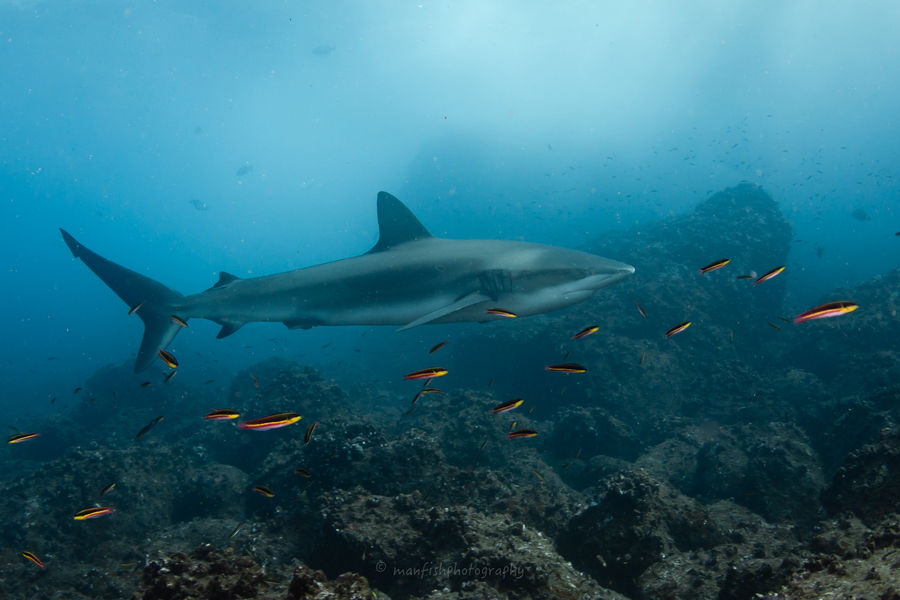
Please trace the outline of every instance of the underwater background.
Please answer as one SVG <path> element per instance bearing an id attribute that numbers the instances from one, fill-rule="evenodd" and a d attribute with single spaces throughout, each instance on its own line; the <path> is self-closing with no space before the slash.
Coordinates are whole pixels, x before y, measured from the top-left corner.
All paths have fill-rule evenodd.
<path id="1" fill-rule="evenodd" d="M 339 598 L 696 598 L 897 596 L 900 390 L 900 202 L 900 70 L 900 6 L 891 3 L 543 2 L 114 3 L 8 0 L 0 4 L 0 174 L 2 178 L 2 409 L 10 436 L 39 431 L 40 437 L 8 445 L 0 462 L 0 504 L 8 518 L 0 537 L 0 595 L 11 598 L 313 598 L 327 588 Z M 529 241 L 583 250 L 636 266 L 635 275 L 568 309 L 531 318 L 420 327 L 324 327 L 290 332 L 280 324 L 252 324 L 221 341 L 215 324 L 194 318 L 169 347 L 181 363 L 174 378 L 161 361 L 139 375 L 131 372 L 143 325 L 64 245 L 59 227 L 101 255 L 186 294 L 205 290 L 225 271 L 247 278 L 364 254 L 378 239 L 375 198 L 380 189 L 399 197 L 435 236 Z M 249 432 L 201 418 L 215 408 L 234 408 L 247 417 L 294 411 L 304 419 L 279 431 Z M 438 364 L 450 370 L 435 393 L 411 402 L 420 386 L 403 374 Z M 853 301 L 860 308 L 837 318 L 793 324 L 793 316 L 832 301 Z M 583 375 L 546 372 L 546 365 L 574 361 L 587 367 Z M 73 520 L 73 514 L 95 505 L 115 507 L 105 518 Z M 512 420 L 539 433 L 532 439 L 507 439 Z M 523 397 L 516 410 L 492 416 L 492 406 Z M 732 262 L 702 276 L 697 269 L 724 257 Z M 783 264 L 784 272 L 756 286 L 754 279 Z M 666 330 L 686 320 L 693 325 L 668 339 Z M 599 331 L 578 341 L 572 335 L 593 324 Z"/>

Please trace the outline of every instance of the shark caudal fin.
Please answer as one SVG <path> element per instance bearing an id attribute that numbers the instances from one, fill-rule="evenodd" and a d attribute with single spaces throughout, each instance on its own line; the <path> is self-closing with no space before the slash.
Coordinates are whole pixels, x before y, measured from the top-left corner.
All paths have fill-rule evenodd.
<path id="1" fill-rule="evenodd" d="M 64 240 L 74 256 L 80 259 L 130 307 L 144 322 L 145 331 L 135 364 L 135 372 L 145 368 L 156 358 L 158 351 L 165 348 L 174 338 L 181 326 L 172 319 L 173 312 L 172 307 L 184 296 L 154 280 L 119 265 L 100 256 L 82 245 L 65 230 L 60 229 Z"/>

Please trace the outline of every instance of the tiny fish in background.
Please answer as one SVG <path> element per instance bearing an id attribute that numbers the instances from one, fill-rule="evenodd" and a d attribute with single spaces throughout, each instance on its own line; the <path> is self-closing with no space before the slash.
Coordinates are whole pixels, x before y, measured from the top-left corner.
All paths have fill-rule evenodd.
<path id="1" fill-rule="evenodd" d="M 443 394 L 443 391 L 437 388 L 426 387 L 419 391 L 414 397 L 411 404 L 415 404 L 421 396 L 428 394 L 434 393 Z"/>
<path id="2" fill-rule="evenodd" d="M 140 438 L 146 434 L 157 424 L 165 418 L 162 416 L 158 416 L 142 428 L 136 435 L 134 439 L 136 440 Z"/>
<path id="3" fill-rule="evenodd" d="M 319 422 L 313 422 L 308 428 L 305 433 L 304 438 L 304 445 L 308 445 L 317 426 Z"/>
<path id="4" fill-rule="evenodd" d="M 642 308 L 641 304 L 636 301 L 635 300 L 635 305 L 642 317 L 646 319 L 647 318 L 647 314 L 643 307 Z"/>

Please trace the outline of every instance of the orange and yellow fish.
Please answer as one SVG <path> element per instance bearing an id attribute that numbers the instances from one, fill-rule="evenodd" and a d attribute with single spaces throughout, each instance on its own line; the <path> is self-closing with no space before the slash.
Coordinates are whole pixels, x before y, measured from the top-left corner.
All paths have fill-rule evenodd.
<path id="1" fill-rule="evenodd" d="M 206 420 L 230 420 L 238 418 L 241 414 L 239 412 L 229 409 L 215 409 L 203 417 Z"/>
<path id="2" fill-rule="evenodd" d="M 779 266 L 769 271 L 761 276 L 755 280 L 754 285 L 757 285 L 763 282 L 775 277 L 784 271 L 786 267 L 784 266 Z"/>
<path id="3" fill-rule="evenodd" d="M 37 565 L 40 569 L 45 570 L 45 566 L 39 558 L 32 552 L 26 551 L 22 552 L 22 556 Z"/>
<path id="4" fill-rule="evenodd" d="M 683 331 L 689 327 L 693 323 L 689 321 L 685 321 L 673 327 L 666 332 L 665 337 L 670 338 L 675 335 Z"/>
<path id="5" fill-rule="evenodd" d="M 273 415 L 239 423 L 237 427 L 241 429 L 262 431 L 284 427 L 294 424 L 303 417 L 295 413 L 279 413 Z"/>
<path id="6" fill-rule="evenodd" d="M 8 440 L 8 444 L 14 444 L 19 443 L 36 438 L 41 434 L 33 432 L 31 433 L 20 433 L 9 436 Z"/>
<path id="7" fill-rule="evenodd" d="M 107 506 L 105 507 L 92 507 L 81 510 L 76 513 L 73 520 L 86 520 L 93 519 L 108 515 L 114 512 L 112 507 Z"/>
<path id="8" fill-rule="evenodd" d="M 515 318 L 518 316 L 513 312 L 505 309 L 499 308 L 491 308 L 486 310 L 487 314 L 499 316 L 507 318 Z"/>
<path id="9" fill-rule="evenodd" d="M 727 265 L 730 261 L 730 259 L 721 259 L 704 266 L 699 269 L 700 274 L 705 274 L 719 269 Z"/>
<path id="10" fill-rule="evenodd" d="M 599 326 L 594 325 L 585 328 L 574 335 L 572 337 L 573 340 L 577 340 L 586 337 L 595 333 L 599 330 Z"/>
<path id="11" fill-rule="evenodd" d="M 166 365 L 173 369 L 178 367 L 178 362 L 176 358 L 170 353 L 163 349 L 159 349 L 158 354 L 163 361 L 164 361 Z"/>
<path id="12" fill-rule="evenodd" d="M 266 498 L 270 498 L 274 497 L 274 493 L 270 491 L 267 487 L 263 486 L 256 486 L 252 489 L 254 491 L 266 497 Z"/>
<path id="13" fill-rule="evenodd" d="M 183 328 L 187 328 L 188 326 L 186 322 L 182 319 L 179 317 L 175 315 L 170 315 L 170 318 L 172 322 Z"/>
<path id="14" fill-rule="evenodd" d="M 427 379 L 444 376 L 448 373 L 448 370 L 442 367 L 432 367 L 410 373 L 404 376 L 404 379 L 409 380 Z"/>
<path id="15" fill-rule="evenodd" d="M 587 369 L 582 365 L 574 363 L 566 363 L 562 364 L 545 366 L 545 370 L 553 372 L 572 373 L 582 374 L 580 373 L 586 373 Z"/>
<path id="16" fill-rule="evenodd" d="M 506 435 L 508 439 L 528 438 L 537 436 L 539 434 L 535 431 L 530 429 L 518 429 L 520 430 L 512 431 Z"/>
<path id="17" fill-rule="evenodd" d="M 793 318 L 793 323 L 798 324 L 807 321 L 812 320 L 835 317 L 844 315 L 854 311 L 858 308 L 858 305 L 849 301 L 838 301 L 821 305 L 800 314 Z"/>
<path id="18" fill-rule="evenodd" d="M 522 405 L 524 400 L 520 398 L 504 402 L 496 406 L 491 410 L 491 414 L 498 414 L 507 412 L 515 409 Z"/>

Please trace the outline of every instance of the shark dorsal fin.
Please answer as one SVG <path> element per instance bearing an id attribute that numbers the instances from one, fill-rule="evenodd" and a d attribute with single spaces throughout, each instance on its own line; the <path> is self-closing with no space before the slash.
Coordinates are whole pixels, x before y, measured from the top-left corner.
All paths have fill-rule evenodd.
<path id="1" fill-rule="evenodd" d="M 240 278 L 230 273 L 224 271 L 220 271 L 218 281 L 211 287 L 216 288 L 221 287 Z"/>
<path id="2" fill-rule="evenodd" d="M 432 237 L 428 231 L 402 202 L 392 195 L 383 191 L 378 193 L 377 200 L 377 210 L 380 235 L 377 244 L 367 253 L 374 253 L 386 250 L 406 242 Z"/>

